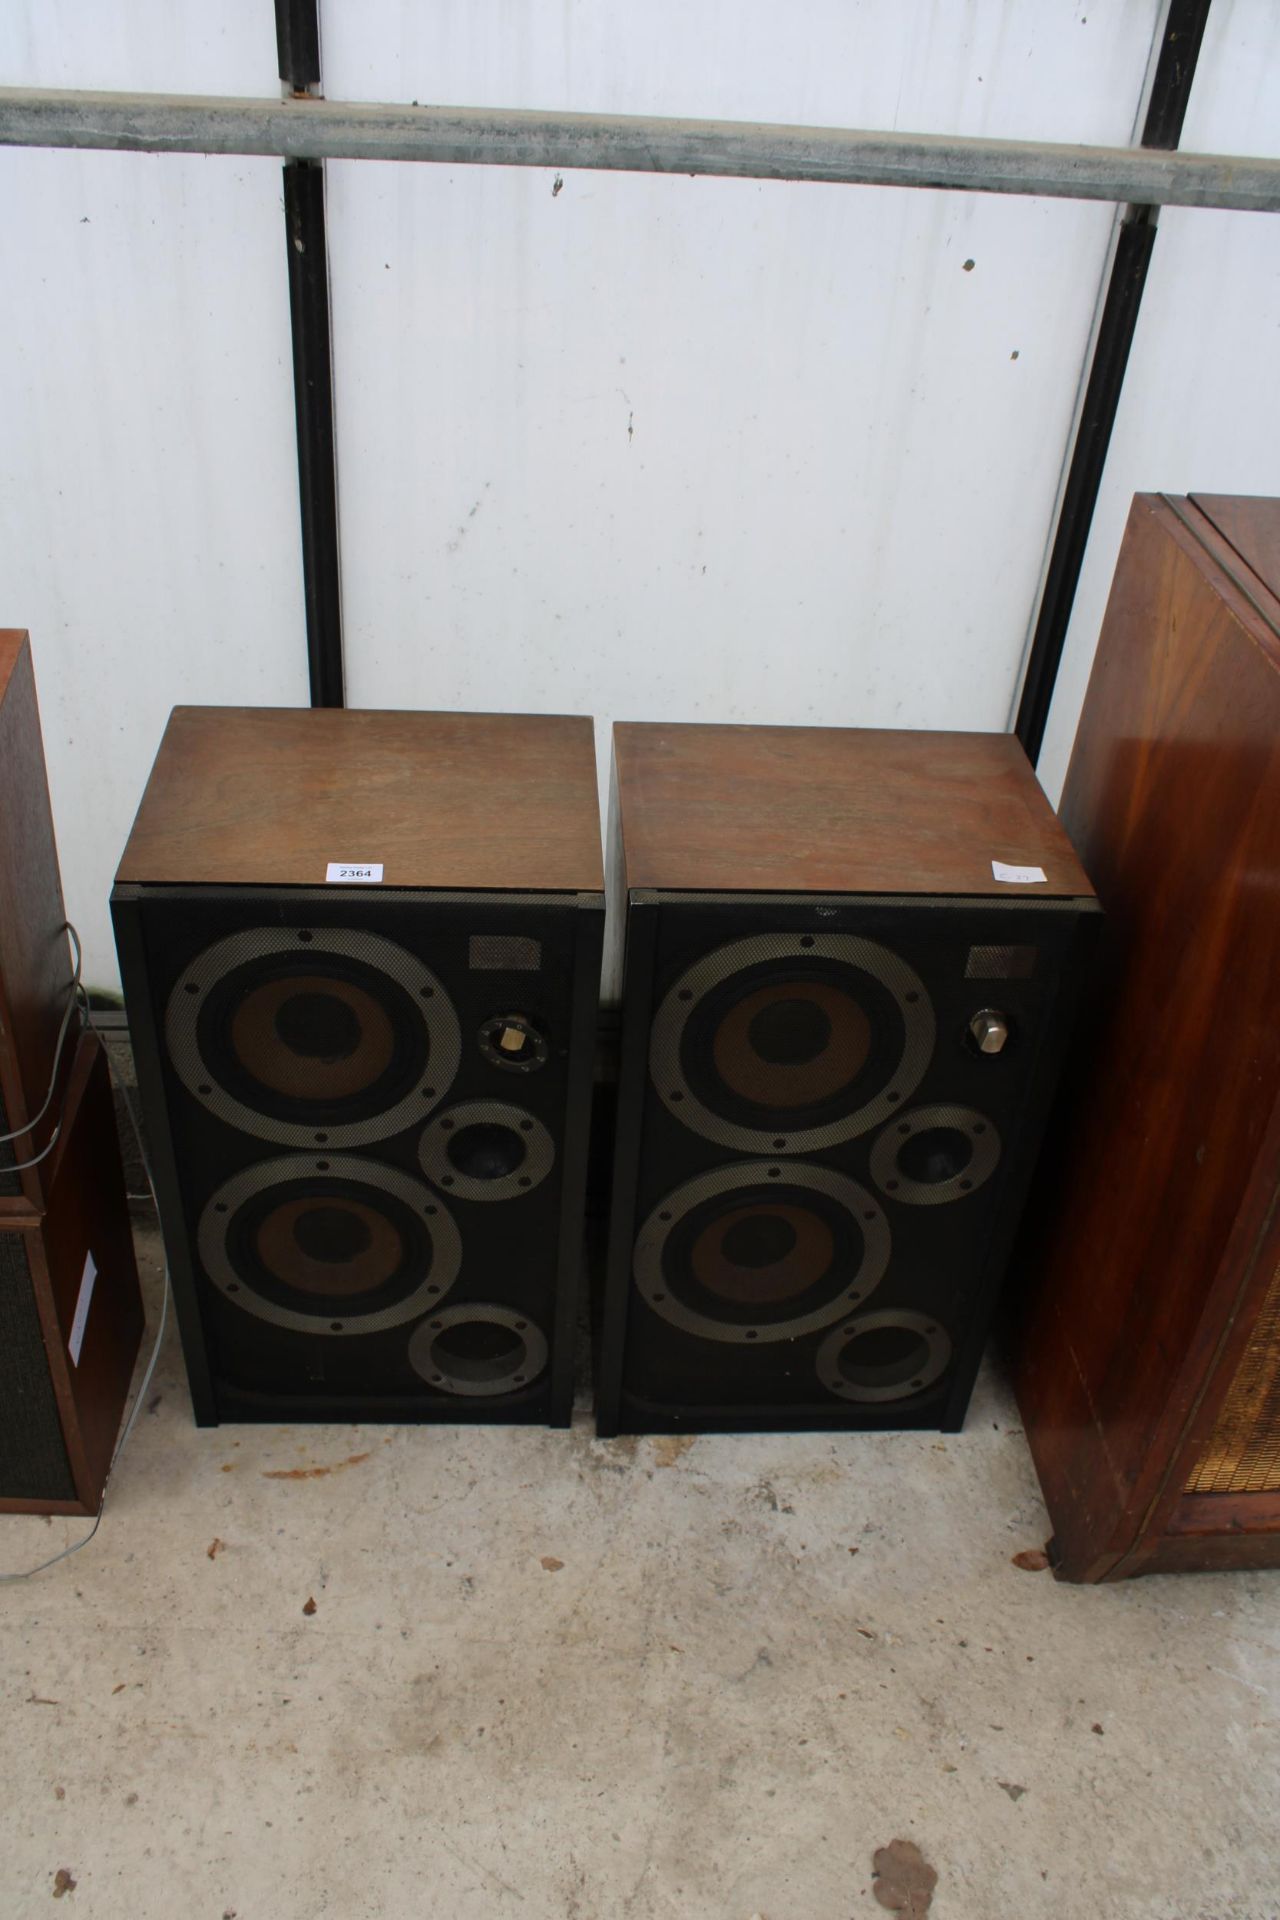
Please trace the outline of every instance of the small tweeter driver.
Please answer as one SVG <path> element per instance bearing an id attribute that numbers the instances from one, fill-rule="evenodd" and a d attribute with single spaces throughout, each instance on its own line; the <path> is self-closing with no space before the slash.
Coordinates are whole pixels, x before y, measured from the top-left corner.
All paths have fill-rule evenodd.
<path id="1" fill-rule="evenodd" d="M 547 1040 L 536 1024 L 524 1014 L 512 1013 L 493 1017 L 484 1023 L 479 1034 L 480 1050 L 486 1061 L 504 1071 L 527 1074 L 544 1066 L 550 1054 Z"/>

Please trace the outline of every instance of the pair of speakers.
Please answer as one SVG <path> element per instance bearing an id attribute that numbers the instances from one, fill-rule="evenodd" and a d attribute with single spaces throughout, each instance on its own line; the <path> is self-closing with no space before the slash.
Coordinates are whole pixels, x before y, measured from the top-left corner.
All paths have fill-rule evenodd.
<path id="1" fill-rule="evenodd" d="M 172 717 L 119 873 L 112 906 L 197 1418 L 569 1421 L 604 911 L 593 730 L 586 718 L 179 708 Z M 609 884 L 612 992 L 626 956 L 611 1255 L 599 1319 L 597 1402 L 601 1430 L 960 1424 L 1062 1050 L 1094 900 L 1015 742 L 1004 737 L 797 729 L 620 726 Z"/>

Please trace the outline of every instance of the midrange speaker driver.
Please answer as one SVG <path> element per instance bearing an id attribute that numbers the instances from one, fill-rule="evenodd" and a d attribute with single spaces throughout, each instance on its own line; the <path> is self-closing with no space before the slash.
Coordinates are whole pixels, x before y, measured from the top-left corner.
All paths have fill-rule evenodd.
<path id="1" fill-rule="evenodd" d="M 997 1169 L 1001 1150 L 999 1136 L 994 1124 L 982 1113 L 956 1105 L 938 1105 L 913 1109 L 887 1127 L 872 1146 L 869 1163 L 871 1173 L 878 1186 L 897 1201 L 914 1205 L 937 1205 L 958 1200 L 981 1187 Z"/>
<path id="2" fill-rule="evenodd" d="M 263 928 L 241 931 L 209 946 L 182 970 L 169 998 L 164 1029 L 169 1058 L 188 1091 L 212 1114 L 249 1135 L 299 1147 L 351 1147 L 386 1138 L 415 1124 L 446 1094 L 458 1070 L 462 1043 L 456 1014 L 440 981 L 411 952 L 376 934 L 340 928 Z"/>
<path id="3" fill-rule="evenodd" d="M 457 1198 L 483 1202 L 499 1202 L 517 1198 L 545 1180 L 555 1163 L 555 1144 L 544 1122 L 524 1109 L 504 1102 L 481 1100 L 460 1103 L 438 1114 L 423 1133 L 419 1147 L 419 1160 L 428 1178 Z"/>
<path id="4" fill-rule="evenodd" d="M 935 1041 L 935 1018 L 922 980 L 904 960 L 884 946 L 855 936 L 776 932 L 740 939 L 701 957 L 670 987 L 653 1020 L 649 1060 L 653 1085 L 672 1116 L 706 1139 L 744 1152 L 819 1152 L 878 1126 L 912 1095 L 928 1067 Z"/>
<path id="5" fill-rule="evenodd" d="M 890 1256 L 890 1229 L 879 1203 L 859 1184 L 832 1169 L 800 1163 L 745 1162 L 718 1168 L 691 1181 L 661 1201 L 639 1230 L 633 1257 L 634 1282 L 642 1298 L 661 1317 L 685 1332 L 716 1342 L 749 1344 L 782 1341 L 811 1333 L 845 1317 L 872 1294 L 885 1274 Z"/>
<path id="6" fill-rule="evenodd" d="M 376 1333 L 416 1318 L 440 1304 L 457 1278 L 462 1256 L 461 1235 L 441 1200 L 419 1181 L 393 1167 L 353 1156 L 321 1158 L 299 1155 L 259 1162 L 241 1171 L 215 1191 L 204 1208 L 198 1228 L 198 1252 L 206 1274 L 225 1299 L 254 1317 L 294 1331 L 340 1336 Z"/>

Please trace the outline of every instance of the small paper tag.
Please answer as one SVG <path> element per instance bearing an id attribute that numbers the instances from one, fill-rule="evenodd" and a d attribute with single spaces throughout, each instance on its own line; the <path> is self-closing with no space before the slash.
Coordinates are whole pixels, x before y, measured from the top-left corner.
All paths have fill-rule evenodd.
<path id="1" fill-rule="evenodd" d="M 339 861 L 327 863 L 326 884 L 380 884 L 383 879 L 383 863 Z"/>
<path id="2" fill-rule="evenodd" d="M 69 1353 L 73 1364 L 78 1368 L 89 1310 L 97 1274 L 96 1264 L 91 1251 L 86 1258 L 68 1342 Z"/>
<path id="3" fill-rule="evenodd" d="M 1046 883 L 1047 876 L 1044 870 L 1037 866 L 1016 866 L 1003 863 L 993 859 L 991 863 L 994 880 L 1010 884 L 1023 884 Z"/>

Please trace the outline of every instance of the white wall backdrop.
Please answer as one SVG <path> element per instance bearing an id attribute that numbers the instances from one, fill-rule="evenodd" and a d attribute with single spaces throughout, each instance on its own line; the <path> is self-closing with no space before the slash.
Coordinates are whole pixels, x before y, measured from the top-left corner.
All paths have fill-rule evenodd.
<path id="1" fill-rule="evenodd" d="M 1004 727 L 1012 698 L 1113 218 L 1108 207 L 785 184 L 337 164 L 328 175 L 349 697 L 359 705 L 525 706 L 596 713 L 603 760 L 613 717 Z M 393 0 L 323 9 L 326 90 L 336 96 L 644 111 L 1128 142 L 1159 10 L 1153 5 L 1028 7 L 990 0 L 952 9 L 893 0 L 780 8 L 766 0 L 629 9 L 583 5 L 418 7 Z"/>
<path id="2" fill-rule="evenodd" d="M 1114 224 L 1111 210 L 1065 203 L 757 183 L 344 164 L 328 169 L 348 685 L 353 704 L 589 710 L 599 715 L 1004 727 L 1015 699 L 1077 388 Z M 32 628 L 69 908 L 86 933 L 90 979 L 115 980 L 106 904 L 112 875 L 167 709 L 177 701 L 303 703 L 307 696 L 287 295 L 278 162 L 0 151 L 0 622 Z M 583 0 L 322 0 L 326 92 L 339 97 L 682 113 L 1125 143 L 1134 136 L 1160 0 L 795 0 L 655 0 L 643 9 Z M 1049 780 L 1064 764 L 1129 494 L 1135 486 L 1277 490 L 1277 222 L 1240 215 L 1166 214 L 1052 724 Z M 0 1 L 0 83 L 276 95 L 274 20 L 269 0 Z M 1280 27 L 1269 0 L 1216 0 L 1183 144 L 1276 152 Z"/>
<path id="3" fill-rule="evenodd" d="M 1038 772 L 1055 802 L 1062 786 L 1132 496 L 1138 491 L 1280 494 L 1280 218 L 1175 209 L 1163 211 L 1120 407 L 1074 608 Z M 1214 0 L 1181 143 L 1185 149 L 1280 156 L 1280 11 L 1271 0 Z"/>
<path id="4" fill-rule="evenodd" d="M 306 704 L 308 683 L 302 589 L 289 316 L 278 161 L 0 150 L 0 623 L 31 629 L 67 908 L 85 940 L 86 978 L 105 987 L 118 982 L 107 904 L 113 874 L 169 709 L 181 702 Z M 87 0 L 1 0 L 0 84 L 278 94 L 273 9 L 259 0 L 208 7 L 195 0 L 135 0 L 111 9 Z"/>

